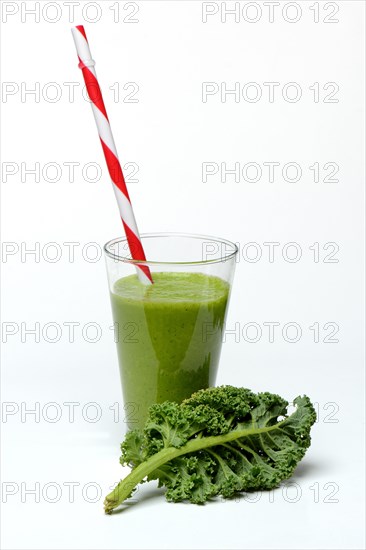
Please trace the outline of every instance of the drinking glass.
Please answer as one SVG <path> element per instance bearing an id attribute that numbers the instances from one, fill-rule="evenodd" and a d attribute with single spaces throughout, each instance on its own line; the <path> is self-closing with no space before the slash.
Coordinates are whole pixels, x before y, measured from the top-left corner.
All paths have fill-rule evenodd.
<path id="1" fill-rule="evenodd" d="M 141 234 L 141 241 L 148 261 L 143 262 L 132 259 L 126 237 L 110 240 L 104 247 L 112 308 L 126 419 L 129 428 L 143 427 L 150 405 L 168 400 L 180 403 L 197 390 L 215 385 L 221 349 L 223 332 L 238 250 L 235 244 L 227 240 L 203 235 L 168 233 Z M 149 266 L 154 284 L 146 285 L 140 282 L 137 273 L 137 264 Z"/>

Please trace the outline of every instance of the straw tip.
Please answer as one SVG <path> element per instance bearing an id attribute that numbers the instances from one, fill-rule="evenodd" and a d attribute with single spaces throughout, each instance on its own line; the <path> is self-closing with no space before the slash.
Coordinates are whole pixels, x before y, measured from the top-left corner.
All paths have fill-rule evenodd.
<path id="1" fill-rule="evenodd" d="M 72 33 L 74 34 L 78 32 L 83 36 L 86 41 L 88 41 L 87 38 L 85 30 L 83 25 L 77 25 L 71 29 Z"/>

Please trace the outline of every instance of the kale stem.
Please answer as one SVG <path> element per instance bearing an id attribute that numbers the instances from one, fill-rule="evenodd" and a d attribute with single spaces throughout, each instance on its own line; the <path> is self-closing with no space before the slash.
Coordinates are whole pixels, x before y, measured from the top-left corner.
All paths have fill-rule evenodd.
<path id="1" fill-rule="evenodd" d="M 133 490 L 145 477 L 165 463 L 171 460 L 177 456 L 180 456 L 175 452 L 181 450 L 173 447 L 169 448 L 163 449 L 148 459 L 140 464 L 130 472 L 126 478 L 120 481 L 113 491 L 105 498 L 104 504 L 105 512 L 110 513 L 115 508 L 121 504 L 129 497 Z"/>
<path id="2" fill-rule="evenodd" d="M 104 504 L 105 512 L 110 513 L 130 496 L 133 490 L 145 477 L 164 464 L 182 455 L 197 451 L 236 440 L 255 434 L 263 433 L 275 430 L 281 425 L 281 421 L 277 425 L 261 428 L 256 428 L 237 430 L 233 430 L 223 435 L 203 437 L 190 440 L 183 446 L 178 448 L 172 447 L 165 448 L 152 456 L 132 470 L 130 474 L 125 479 L 121 480 L 115 488 L 105 499 Z"/>

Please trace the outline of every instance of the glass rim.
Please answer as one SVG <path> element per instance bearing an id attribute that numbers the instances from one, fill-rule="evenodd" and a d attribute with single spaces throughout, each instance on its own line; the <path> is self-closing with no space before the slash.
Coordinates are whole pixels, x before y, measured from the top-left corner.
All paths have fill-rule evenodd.
<path id="1" fill-rule="evenodd" d="M 239 250 L 238 246 L 233 242 L 223 238 L 200 234 L 173 232 L 156 232 L 154 233 L 143 233 L 139 236 L 143 239 L 156 238 L 167 238 L 171 237 L 182 238 L 187 238 L 201 240 L 207 240 L 225 245 L 229 245 L 233 250 L 223 255 L 219 258 L 215 258 L 207 260 L 189 261 L 174 261 L 142 260 L 135 260 L 126 256 L 122 256 L 111 251 L 110 248 L 117 243 L 122 242 L 127 243 L 127 238 L 126 236 L 113 239 L 109 241 L 104 245 L 103 250 L 108 257 L 116 261 L 119 261 L 133 265 L 175 265 L 179 266 L 190 265 L 205 265 L 225 262 L 235 257 Z M 128 248 L 128 255 L 130 252 Z"/>

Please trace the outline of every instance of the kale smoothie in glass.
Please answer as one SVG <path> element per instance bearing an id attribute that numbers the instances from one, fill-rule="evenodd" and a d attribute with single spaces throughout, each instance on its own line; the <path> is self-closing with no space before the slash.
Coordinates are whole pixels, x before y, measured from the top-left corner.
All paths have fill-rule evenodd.
<path id="1" fill-rule="evenodd" d="M 115 270 L 109 284 L 124 402 L 126 421 L 129 428 L 143 427 L 150 405 L 168 400 L 180 402 L 198 390 L 215 384 L 221 348 L 226 313 L 230 290 L 230 277 L 225 276 L 229 270 L 231 275 L 233 267 L 228 264 L 220 270 L 214 269 L 215 260 L 203 262 L 195 262 L 194 267 L 180 263 L 179 269 L 168 266 L 169 271 L 154 271 L 152 266 L 153 285 L 144 285 L 135 273 L 117 278 L 121 271 L 111 264 L 108 268 L 110 273 Z M 204 272 L 206 263 L 210 264 L 209 274 Z M 211 273 L 220 272 L 221 277 Z"/>
<path id="2" fill-rule="evenodd" d="M 199 389 L 209 387 L 215 381 L 221 347 L 222 334 L 229 289 L 229 285 L 219 278 L 198 273 L 175 273 L 164 272 L 154 274 L 154 284 L 146 287 L 138 279 L 137 275 L 130 275 L 117 281 L 111 294 L 112 307 L 115 326 L 118 331 L 117 346 L 125 404 L 129 404 L 129 423 L 137 423 L 144 418 L 151 403 L 160 403 L 166 400 L 180 402 Z"/>

